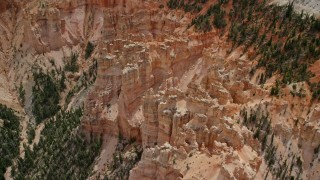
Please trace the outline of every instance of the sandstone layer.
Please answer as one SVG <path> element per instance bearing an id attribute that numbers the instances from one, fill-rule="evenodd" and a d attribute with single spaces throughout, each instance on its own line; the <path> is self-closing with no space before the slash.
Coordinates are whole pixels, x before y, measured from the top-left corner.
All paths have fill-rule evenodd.
<path id="1" fill-rule="evenodd" d="M 275 169 L 292 164 L 299 160 L 302 171 L 296 166 L 291 167 L 292 176 L 304 179 L 317 179 L 320 175 L 319 154 L 316 150 L 320 144 L 320 106 L 318 102 L 311 99 L 312 93 L 305 82 L 284 86 L 279 97 L 270 96 L 270 90 L 276 82 L 277 75 L 271 78 L 262 86 L 259 81 L 265 69 L 257 69 L 254 74 L 250 73 L 258 62 L 250 59 L 250 52 L 242 54 L 242 46 L 230 52 L 231 47 L 226 35 L 215 29 L 207 33 L 197 33 L 189 25 L 194 15 L 178 10 L 172 10 L 166 7 L 166 1 L 158 0 L 61 0 L 49 1 L 4 1 L 0 3 L 0 102 L 9 105 L 31 117 L 32 82 L 31 71 L 35 64 L 49 71 L 53 69 L 51 61 L 59 67 L 65 67 L 64 58 L 77 51 L 80 55 L 79 63 L 81 67 L 78 74 L 68 74 L 68 90 L 72 89 L 82 73 L 89 69 L 92 64 L 97 63 L 97 79 L 88 89 L 79 91 L 71 100 L 70 105 L 61 100 L 60 104 L 70 108 L 74 105 L 84 104 L 85 113 L 80 129 L 89 136 L 104 137 L 105 141 L 112 140 L 111 146 L 115 146 L 115 138 L 135 139 L 142 146 L 143 150 L 141 161 L 130 171 L 130 179 L 276 179 L 267 165 L 259 138 L 253 126 L 243 126 L 244 114 L 248 117 L 256 112 L 258 117 L 268 116 L 273 135 L 264 140 L 268 143 L 273 142 L 277 148 L 273 153 L 278 161 Z M 109 160 L 101 157 L 110 157 L 115 148 L 104 146 L 94 172 L 99 172 L 101 176 L 108 171 L 107 164 Z M 21 83 L 26 89 L 26 101 L 22 105 L 18 100 L 18 87 Z M 92 57 L 86 60 L 83 56 L 88 42 L 92 42 L 95 47 Z M 289 95 L 296 89 L 302 89 L 303 98 Z M 314 81 L 319 81 L 317 63 L 310 68 L 316 75 Z M 319 10 L 317 4 L 314 9 Z M 62 93 L 65 98 L 67 93 Z"/>

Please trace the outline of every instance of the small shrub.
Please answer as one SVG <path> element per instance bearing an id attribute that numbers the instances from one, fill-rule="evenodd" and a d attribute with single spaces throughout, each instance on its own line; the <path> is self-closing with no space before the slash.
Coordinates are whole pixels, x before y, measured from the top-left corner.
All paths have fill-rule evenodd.
<path id="1" fill-rule="evenodd" d="M 89 41 L 86 47 L 85 54 L 85 59 L 88 59 L 91 55 L 94 49 L 94 45 Z"/>
<path id="2" fill-rule="evenodd" d="M 31 128 L 29 129 L 27 135 L 28 133 L 28 142 L 30 145 L 35 137 L 35 129 L 33 127 L 29 127 Z"/>
<path id="3" fill-rule="evenodd" d="M 22 83 L 21 81 L 19 88 L 19 99 L 22 104 L 24 104 L 25 100 L 25 91 L 23 87 Z"/>
<path id="4" fill-rule="evenodd" d="M 77 61 L 78 58 L 78 54 L 74 53 L 72 53 L 70 59 L 71 60 L 67 62 L 64 68 L 65 71 L 74 72 L 72 73 L 77 72 L 78 72 L 79 68 Z"/>

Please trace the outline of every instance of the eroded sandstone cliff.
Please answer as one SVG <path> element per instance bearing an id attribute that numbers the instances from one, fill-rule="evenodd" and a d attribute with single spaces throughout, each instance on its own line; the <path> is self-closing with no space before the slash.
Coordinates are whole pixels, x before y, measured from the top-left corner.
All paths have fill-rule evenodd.
<path id="1" fill-rule="evenodd" d="M 116 172 L 129 171 L 128 179 L 272 179 L 284 177 L 290 177 L 306 179 L 316 179 L 320 176 L 319 167 L 320 126 L 319 122 L 320 110 L 318 100 L 312 99 L 312 92 L 307 82 L 301 82 L 283 85 L 279 97 L 271 96 L 270 92 L 280 75 L 276 73 L 265 82 L 261 83 L 261 79 L 266 69 L 262 67 L 255 69 L 258 62 L 252 56 L 253 48 L 243 53 L 243 47 L 234 48 L 228 39 L 228 34 L 215 28 L 205 33 L 195 31 L 194 27 L 190 27 L 194 14 L 168 8 L 167 1 L 156 0 L 60 0 L 50 1 L 41 0 L 37 1 L 3 1 L 0 5 L 0 45 L 1 49 L 0 102 L 17 110 L 26 117 L 22 124 L 22 140 L 20 149 L 23 155 L 28 121 L 32 123 L 32 102 L 34 81 L 32 75 L 35 66 L 49 72 L 66 66 L 67 60 L 75 51 L 79 56 L 79 71 L 75 73 L 67 72 L 66 90 L 62 91 L 59 105 L 68 109 L 84 105 L 84 116 L 81 123 L 81 131 L 86 134 L 87 138 L 100 137 L 103 141 L 101 153 L 96 159 L 91 178 L 95 179 L 115 176 Z M 133 169 L 111 167 L 120 157 L 124 157 L 126 163 L 132 163 Z M 136 162 L 134 146 L 127 143 L 122 144 L 123 139 L 135 141 L 134 145 L 138 144 L 136 150 L 142 148 L 141 160 Z M 309 68 L 315 75 L 311 81 L 318 82 L 318 61 Z M 25 101 L 21 102 L 18 90 L 21 83 L 25 90 Z M 37 133 L 35 140 L 39 138 L 45 122 L 36 126 Z M 91 42 L 95 48 L 87 59 L 87 49 Z M 210 1 L 202 9 L 206 9 L 216 1 Z M 6 177 L 10 179 L 10 167 Z"/>

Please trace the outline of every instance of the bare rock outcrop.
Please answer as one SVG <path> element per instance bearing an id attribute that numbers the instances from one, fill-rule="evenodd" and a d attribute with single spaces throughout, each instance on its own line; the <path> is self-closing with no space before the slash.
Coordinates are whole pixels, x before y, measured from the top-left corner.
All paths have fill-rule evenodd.
<path id="1" fill-rule="evenodd" d="M 61 101 L 59 105 L 65 105 L 68 110 L 75 104 L 84 104 L 84 114 L 81 124 L 81 131 L 91 137 L 110 137 L 135 141 L 143 146 L 142 158 L 130 172 L 129 179 L 278 179 L 271 173 L 280 169 L 287 173 L 292 163 L 290 175 L 307 179 L 315 179 L 319 177 L 320 132 L 319 125 L 320 111 L 319 100 L 313 99 L 309 84 L 305 82 L 283 84 L 278 96 L 270 96 L 270 91 L 275 85 L 279 75 L 276 74 L 264 83 L 258 82 L 266 69 L 256 67 L 258 61 L 253 48 L 243 52 L 243 46 L 237 47 L 228 42 L 228 35 L 217 29 L 204 33 L 200 33 L 189 27 L 195 14 L 166 8 L 167 1 L 159 0 L 35 0 L 29 1 L 5 0 L 0 3 L 0 102 L 20 110 L 17 88 L 21 84 L 25 87 L 26 93 L 25 111 L 31 116 L 32 86 L 32 73 L 36 65 L 50 72 L 50 68 L 63 69 L 69 56 L 75 53 L 80 57 L 76 60 L 81 70 L 75 73 L 66 72 L 68 87 L 61 94 L 63 98 L 67 97 L 72 85 L 81 83 L 81 76 L 93 63 L 97 69 L 95 82 L 80 90 L 68 105 Z M 310 83 L 319 82 L 319 60 L 309 68 L 315 74 Z M 108 170 L 104 162 L 96 166 L 99 173 Z M 86 57 L 86 50 L 90 43 L 93 47 L 90 57 Z M 295 96 L 297 89 L 302 97 Z M 207 4 L 200 13 L 209 8 Z M 311 7 L 317 7 L 312 0 Z"/>

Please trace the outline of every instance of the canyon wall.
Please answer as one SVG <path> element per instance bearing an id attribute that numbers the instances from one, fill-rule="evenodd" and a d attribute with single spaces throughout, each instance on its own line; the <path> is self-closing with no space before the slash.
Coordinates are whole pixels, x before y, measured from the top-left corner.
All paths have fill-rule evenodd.
<path id="1" fill-rule="evenodd" d="M 190 25 L 193 15 L 180 10 L 171 10 L 166 7 L 166 1 L 156 0 L 64 0 L 42 1 L 3 1 L 0 5 L 1 18 L 0 23 L 0 102 L 24 111 L 19 103 L 17 90 L 20 83 L 25 87 L 26 93 L 25 112 L 31 116 L 32 82 L 32 69 L 35 64 L 44 68 L 51 69 L 50 60 L 60 68 L 65 66 L 64 58 L 75 52 L 79 53 L 79 62 L 82 74 L 92 63 L 97 62 L 97 79 L 88 89 L 83 97 L 80 92 L 71 100 L 83 102 L 85 112 L 81 126 L 81 131 L 107 141 L 110 136 L 135 140 L 143 146 L 142 158 L 130 172 L 130 179 L 252 179 L 275 178 L 270 169 L 254 126 L 244 126 L 242 113 L 250 115 L 259 110 L 260 115 L 266 113 L 272 130 L 272 137 L 265 140 L 267 144 L 273 142 L 278 149 L 273 154 L 278 157 L 290 157 L 279 159 L 279 167 L 284 161 L 293 164 L 300 159 L 302 171 L 299 175 L 299 167 L 291 167 L 293 176 L 305 179 L 314 179 L 320 176 L 318 159 L 320 154 L 316 151 L 320 143 L 320 134 L 319 125 L 320 109 L 318 101 L 311 101 L 312 94 L 305 82 L 296 83 L 297 89 L 303 89 L 304 97 L 291 96 L 293 85 L 285 85 L 281 97 L 270 96 L 270 90 L 276 82 L 277 74 L 264 84 L 258 83 L 264 72 L 264 68 L 257 69 L 254 74 L 250 73 L 258 62 L 250 58 L 250 52 L 244 54 L 241 47 L 232 50 L 227 35 L 216 29 L 206 33 L 195 32 Z M 90 41 L 94 46 L 94 51 L 88 59 L 84 58 L 86 48 Z M 77 75 L 70 75 L 69 80 L 72 85 Z M 108 166 L 99 169 L 107 173 Z M 69 108 L 71 105 L 59 102 Z M 65 98 L 67 93 L 62 93 Z"/>

